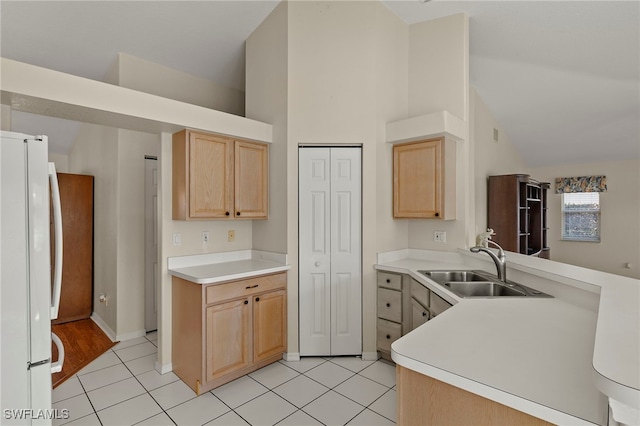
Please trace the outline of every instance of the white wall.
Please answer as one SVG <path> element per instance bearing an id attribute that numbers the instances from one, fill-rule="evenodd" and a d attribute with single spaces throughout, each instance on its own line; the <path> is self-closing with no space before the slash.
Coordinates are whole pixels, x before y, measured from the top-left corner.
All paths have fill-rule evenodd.
<path id="1" fill-rule="evenodd" d="M 552 260 L 634 278 L 640 278 L 640 204 L 638 186 L 640 179 L 640 162 L 637 158 L 632 160 L 614 161 L 580 164 L 564 164 L 540 168 L 532 168 L 528 172 L 538 180 L 547 181 L 553 185 L 548 197 L 549 207 L 548 217 L 550 230 L 548 234 Z M 600 243 L 565 241 L 561 241 L 561 194 L 555 194 L 554 178 L 563 177 L 586 176 L 590 175 L 606 175 L 608 190 L 600 195 L 601 209 L 601 239 Z M 626 263 L 631 263 L 631 268 L 625 268 Z"/>
<path id="2" fill-rule="evenodd" d="M 105 77 L 105 81 L 116 85 L 156 95 L 237 115 L 244 116 L 244 91 L 226 87 L 205 79 L 198 77 L 123 53 L 119 53 L 118 57 Z"/>

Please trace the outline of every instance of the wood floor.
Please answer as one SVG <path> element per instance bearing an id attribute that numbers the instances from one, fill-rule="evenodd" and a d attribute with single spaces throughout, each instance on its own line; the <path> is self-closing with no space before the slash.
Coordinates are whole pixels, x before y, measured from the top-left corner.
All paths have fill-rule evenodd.
<path id="1" fill-rule="evenodd" d="M 100 328 L 90 319 L 85 319 L 56 325 L 52 325 L 52 330 L 61 340 L 64 346 L 65 354 L 65 358 L 62 371 L 52 375 L 53 388 L 55 388 L 105 352 L 118 342 L 112 342 Z M 52 344 L 52 358 L 55 362 L 58 359 L 57 348 Z"/>

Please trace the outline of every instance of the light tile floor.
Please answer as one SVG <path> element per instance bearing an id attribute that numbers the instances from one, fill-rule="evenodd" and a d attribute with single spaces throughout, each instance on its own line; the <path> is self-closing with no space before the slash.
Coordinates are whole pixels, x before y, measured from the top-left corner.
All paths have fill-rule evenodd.
<path id="1" fill-rule="evenodd" d="M 69 410 L 69 419 L 57 420 L 54 425 L 108 426 L 141 425 L 293 425 L 363 425 L 370 426 L 395 424 L 395 366 L 383 361 L 363 361 L 356 357 L 303 358 L 295 362 L 279 361 L 211 391 L 198 396 L 173 373 L 161 375 L 154 369 L 157 351 L 157 334 L 151 333 L 144 337 L 122 342 L 101 356 L 53 391 L 53 408 Z"/>

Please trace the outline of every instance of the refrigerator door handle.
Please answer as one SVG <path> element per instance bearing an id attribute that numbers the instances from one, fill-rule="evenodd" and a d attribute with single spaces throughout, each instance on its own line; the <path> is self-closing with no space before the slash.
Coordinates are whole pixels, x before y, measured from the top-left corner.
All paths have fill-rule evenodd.
<path id="1" fill-rule="evenodd" d="M 57 319 L 61 294 L 62 274 L 63 252 L 62 220 L 60 196 L 57 176 L 54 163 L 48 163 L 49 181 L 50 179 L 52 197 L 53 211 L 55 248 L 54 265 L 54 278 L 51 302 L 51 319 Z"/>
<path id="2" fill-rule="evenodd" d="M 56 346 L 58 351 L 58 359 L 56 362 L 52 362 L 51 367 L 51 374 L 61 372 L 63 367 L 65 354 L 64 351 L 64 346 L 61 340 L 56 334 L 52 332 L 51 334 L 51 338 L 53 342 Z"/>

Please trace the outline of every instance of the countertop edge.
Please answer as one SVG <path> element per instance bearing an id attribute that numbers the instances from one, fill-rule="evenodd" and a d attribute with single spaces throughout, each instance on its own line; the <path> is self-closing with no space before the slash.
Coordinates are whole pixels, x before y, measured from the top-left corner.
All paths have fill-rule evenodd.
<path id="1" fill-rule="evenodd" d="M 194 276 L 184 273 L 179 270 L 169 270 L 170 275 L 178 277 L 197 284 L 214 284 L 253 277 L 263 275 L 267 275 L 280 272 L 283 272 L 291 269 L 291 265 L 282 265 L 282 266 L 260 269 L 233 274 L 207 278 L 195 278 Z"/>

